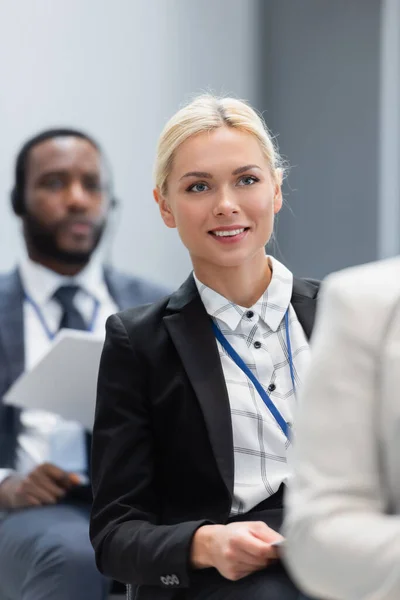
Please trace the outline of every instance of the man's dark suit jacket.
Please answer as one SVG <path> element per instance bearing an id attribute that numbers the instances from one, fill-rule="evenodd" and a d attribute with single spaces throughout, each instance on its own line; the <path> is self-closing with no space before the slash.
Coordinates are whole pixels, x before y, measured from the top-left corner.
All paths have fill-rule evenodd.
<path id="1" fill-rule="evenodd" d="M 12 272 L 0 276 L 0 467 L 11 468 L 15 467 L 17 437 L 20 430 L 20 412 L 15 408 L 3 405 L 2 400 L 3 395 L 25 369 L 25 351 L 23 314 L 24 292 L 18 269 Z M 167 291 L 142 279 L 122 274 L 112 268 L 105 268 L 104 273 L 105 281 L 111 296 L 118 307 L 122 309 L 155 301 L 166 295 Z"/>
<path id="2" fill-rule="evenodd" d="M 107 324 L 107 334 L 100 367 L 97 403 L 92 452 L 92 479 L 94 498 L 90 531 L 98 566 L 101 571 L 119 581 L 140 585 L 133 596 L 136 600 L 171 599 L 179 588 L 189 587 L 190 581 L 189 559 L 191 540 L 198 527 L 205 523 L 226 523 L 229 517 L 233 491 L 234 461 L 230 406 L 219 355 L 210 320 L 199 296 L 194 280 L 191 275 L 180 289 L 168 298 L 151 306 L 132 309 L 111 317 Z M 310 336 L 314 320 L 319 283 L 309 280 L 295 280 L 291 302 L 306 335 Z"/>

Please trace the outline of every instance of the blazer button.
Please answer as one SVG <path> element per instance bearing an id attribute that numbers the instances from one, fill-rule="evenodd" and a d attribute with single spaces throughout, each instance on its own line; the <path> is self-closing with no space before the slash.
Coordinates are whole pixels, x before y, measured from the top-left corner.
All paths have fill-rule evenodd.
<path id="1" fill-rule="evenodd" d="M 262 345 L 260 341 L 255 341 L 253 345 L 255 346 L 253 347 L 257 349 L 261 348 L 261 344 Z"/>
<path id="2" fill-rule="evenodd" d="M 180 581 L 176 574 L 170 574 L 172 575 L 161 576 L 160 579 L 161 583 L 166 586 L 170 586 L 179 585 Z"/>

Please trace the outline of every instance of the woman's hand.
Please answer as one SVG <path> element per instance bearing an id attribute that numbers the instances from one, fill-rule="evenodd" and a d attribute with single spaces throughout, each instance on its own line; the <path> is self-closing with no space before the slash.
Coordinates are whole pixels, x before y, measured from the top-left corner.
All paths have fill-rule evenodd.
<path id="1" fill-rule="evenodd" d="M 241 522 L 224 525 L 206 525 L 198 529 L 193 537 L 191 549 L 191 564 L 196 569 L 215 567 L 222 576 L 231 580 L 238 580 L 258 570 L 266 568 L 270 562 L 278 558 L 277 550 L 272 543 L 283 539 L 281 535 L 270 528 L 263 522 Z"/>

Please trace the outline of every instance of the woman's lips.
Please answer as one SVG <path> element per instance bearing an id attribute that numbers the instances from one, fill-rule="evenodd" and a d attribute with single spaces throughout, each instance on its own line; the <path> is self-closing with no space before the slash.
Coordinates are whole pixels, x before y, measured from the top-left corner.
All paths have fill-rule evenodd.
<path id="1" fill-rule="evenodd" d="M 221 228 L 209 232 L 212 237 L 216 241 L 221 244 L 233 244 L 238 243 L 244 239 L 247 235 L 249 228 L 245 227 L 239 227 L 230 227 L 225 229 Z"/>

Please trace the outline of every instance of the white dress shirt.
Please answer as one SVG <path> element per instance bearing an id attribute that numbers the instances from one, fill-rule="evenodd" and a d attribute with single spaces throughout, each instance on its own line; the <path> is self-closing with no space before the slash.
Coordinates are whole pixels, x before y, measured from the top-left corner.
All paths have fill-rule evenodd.
<path id="1" fill-rule="evenodd" d="M 96 260 L 92 260 L 87 267 L 74 277 L 62 276 L 25 257 L 21 262 L 19 268 L 23 287 L 25 292 L 38 308 L 50 332 L 57 333 L 63 310 L 59 303 L 53 297 L 54 292 L 62 285 L 76 285 L 80 287 L 74 299 L 74 303 L 89 327 L 94 316 L 96 303 L 100 303 L 92 331 L 94 335 L 104 338 L 105 332 L 105 322 L 109 315 L 119 310 L 111 296 L 104 281 L 102 265 Z M 87 468 L 87 459 L 84 429 L 79 423 L 66 421 L 57 415 L 43 411 L 27 410 L 21 414 L 22 430 L 18 438 L 16 471 L 24 475 L 43 462 L 50 462 L 65 470 L 81 474 L 83 481 Z M 48 352 L 52 343 L 32 303 L 25 299 L 23 309 L 25 356 L 25 369 L 29 370 Z M 0 469 L 0 482 L 11 473 L 9 469 Z"/>
<path id="2" fill-rule="evenodd" d="M 302 376 L 308 363 L 308 342 L 304 332 L 290 303 L 293 285 L 293 274 L 275 258 L 268 257 L 272 270 L 272 277 L 269 286 L 259 300 L 250 308 L 239 307 L 202 283 L 194 276 L 204 306 L 234 349 L 251 370 L 264 388 L 287 423 L 292 424 L 296 399 L 289 366 L 286 337 L 285 314 L 289 308 L 289 327 L 296 389 L 300 385 Z M 232 420 L 234 451 L 234 490 L 231 515 L 245 513 L 277 491 L 280 485 L 287 480 L 290 471 L 287 460 L 287 451 L 290 444 L 252 383 L 218 342 L 218 347 L 228 392 Z"/>

